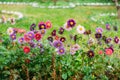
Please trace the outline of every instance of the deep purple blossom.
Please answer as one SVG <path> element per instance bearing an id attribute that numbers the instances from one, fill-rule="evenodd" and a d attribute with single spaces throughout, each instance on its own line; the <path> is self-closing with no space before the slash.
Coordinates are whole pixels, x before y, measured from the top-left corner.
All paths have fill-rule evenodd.
<path id="1" fill-rule="evenodd" d="M 11 40 L 16 40 L 16 34 L 11 34 L 10 36 Z"/>
<path id="2" fill-rule="evenodd" d="M 63 34 L 64 30 L 64 28 L 60 27 L 59 32 L 59 34 Z"/>
<path id="3" fill-rule="evenodd" d="M 39 29 L 41 30 L 42 29 L 46 29 L 46 24 L 44 22 L 40 22 L 38 25 Z"/>
<path id="4" fill-rule="evenodd" d="M 33 23 L 30 27 L 30 31 L 34 31 L 35 30 L 36 24 Z"/>
<path id="5" fill-rule="evenodd" d="M 27 33 L 28 37 L 28 38 L 33 39 L 34 39 L 34 32 L 31 31 Z"/>
<path id="6" fill-rule="evenodd" d="M 75 20 L 74 19 L 70 19 L 67 21 L 67 25 L 70 27 L 74 27 L 76 24 Z"/>
<path id="7" fill-rule="evenodd" d="M 119 38 L 117 36 L 114 38 L 114 42 L 117 44 L 119 42 Z"/>

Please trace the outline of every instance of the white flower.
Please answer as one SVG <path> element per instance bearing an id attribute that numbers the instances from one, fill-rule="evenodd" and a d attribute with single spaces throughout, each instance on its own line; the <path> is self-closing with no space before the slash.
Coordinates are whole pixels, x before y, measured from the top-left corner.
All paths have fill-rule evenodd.
<path id="1" fill-rule="evenodd" d="M 79 25 L 77 28 L 77 32 L 80 34 L 83 34 L 85 32 L 85 28 L 83 26 Z"/>
<path id="2" fill-rule="evenodd" d="M 10 35 L 14 33 L 14 32 L 13 28 L 9 27 L 7 30 L 7 34 Z"/>
<path id="3" fill-rule="evenodd" d="M 65 23 L 63 28 L 68 31 L 72 30 L 73 29 L 66 24 L 68 23 Z"/>

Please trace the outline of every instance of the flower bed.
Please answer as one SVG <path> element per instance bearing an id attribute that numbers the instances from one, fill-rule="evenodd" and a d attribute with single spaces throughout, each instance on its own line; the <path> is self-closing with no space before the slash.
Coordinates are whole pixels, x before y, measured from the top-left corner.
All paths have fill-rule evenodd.
<path id="1" fill-rule="evenodd" d="M 21 33 L 21 29 L 9 28 L 7 29 L 8 36 L 1 34 L 1 38 L 2 42 L 0 42 L 0 64 L 1 62 L 0 71 L 0 75 L 1 79 L 23 79 L 27 80 L 31 79 L 35 80 L 44 79 L 42 80 L 51 79 L 49 80 L 55 79 L 53 80 L 64 79 L 66 80 L 71 79 L 85 80 L 100 79 L 120 79 L 120 69 L 119 71 L 120 65 L 119 51 L 120 40 L 118 36 L 114 35 L 109 36 L 105 33 L 109 33 L 113 32 L 114 33 L 118 31 L 118 27 L 114 25 L 114 28 L 109 24 L 104 25 L 106 26 L 105 28 L 101 28 L 101 27 L 96 28 L 96 31 L 87 30 L 84 26 L 79 25 L 74 19 L 70 19 L 58 30 L 52 30 L 50 35 L 45 39 L 44 39 L 45 34 L 51 29 L 53 25 L 50 21 L 42 22 L 38 23 L 38 25 L 34 24 L 33 23 L 30 27 L 30 31 L 26 32 L 27 31 L 23 31 L 23 33 Z M 76 27 L 76 33 L 78 34 L 72 34 L 69 36 L 64 36 L 64 33 L 71 33 L 73 29 L 75 29 Z"/>

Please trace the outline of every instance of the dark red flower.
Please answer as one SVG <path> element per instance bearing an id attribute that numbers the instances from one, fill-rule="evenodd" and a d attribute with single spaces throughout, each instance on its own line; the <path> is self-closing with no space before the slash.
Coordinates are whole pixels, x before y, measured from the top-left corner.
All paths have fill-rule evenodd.
<path id="1" fill-rule="evenodd" d="M 25 59 L 25 63 L 29 64 L 30 63 L 30 59 Z"/>
<path id="2" fill-rule="evenodd" d="M 86 35 L 87 35 L 91 34 L 91 30 L 87 30 L 83 33 Z"/>
<path id="3" fill-rule="evenodd" d="M 119 38 L 117 37 L 116 38 L 115 36 L 114 41 L 116 44 L 119 42 Z"/>
<path id="4" fill-rule="evenodd" d="M 35 38 L 38 42 L 42 37 L 42 35 L 40 33 L 36 33 L 35 36 Z"/>
<path id="5" fill-rule="evenodd" d="M 60 40 L 61 42 L 65 42 L 66 40 L 66 38 L 65 37 L 61 37 Z"/>
<path id="6" fill-rule="evenodd" d="M 28 54 L 30 51 L 30 47 L 26 46 L 23 48 L 24 52 L 24 53 Z"/>
<path id="7" fill-rule="evenodd" d="M 59 34 L 63 34 L 64 30 L 64 28 L 60 27 L 59 32 Z"/>
<path id="8" fill-rule="evenodd" d="M 48 37 L 47 40 L 53 42 L 53 37 Z"/>
<path id="9" fill-rule="evenodd" d="M 91 50 L 90 50 L 86 53 L 89 55 L 87 56 L 91 58 L 94 57 L 94 52 Z"/>
<path id="10" fill-rule="evenodd" d="M 52 36 L 56 36 L 56 30 L 53 30 L 51 34 Z"/>

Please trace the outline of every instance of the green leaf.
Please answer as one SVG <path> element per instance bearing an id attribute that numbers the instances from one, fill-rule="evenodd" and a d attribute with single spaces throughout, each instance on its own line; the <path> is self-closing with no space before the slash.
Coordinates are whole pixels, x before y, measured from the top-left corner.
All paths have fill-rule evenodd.
<path id="1" fill-rule="evenodd" d="M 67 73 L 63 73 L 65 74 L 62 74 L 62 78 L 65 80 L 67 79 Z"/>

